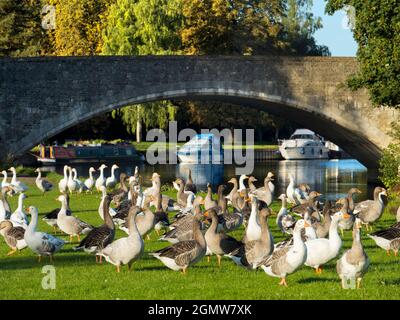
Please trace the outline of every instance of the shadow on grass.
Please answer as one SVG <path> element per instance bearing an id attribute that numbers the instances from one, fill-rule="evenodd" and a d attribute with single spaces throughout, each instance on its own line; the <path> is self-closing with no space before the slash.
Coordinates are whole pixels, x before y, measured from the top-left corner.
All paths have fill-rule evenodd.
<path id="1" fill-rule="evenodd" d="M 38 267 L 42 267 L 46 265 L 51 264 L 55 266 L 63 266 L 61 267 L 72 265 L 76 266 L 92 264 L 95 265 L 95 257 L 92 255 L 73 255 L 63 255 L 55 256 L 52 263 L 50 263 L 50 259 L 44 256 L 39 264 L 38 259 L 36 255 L 20 257 L 16 256 L 2 258 L 0 261 L 0 269 L 5 270 L 13 270 L 30 269 Z M 67 250 L 63 252 L 68 252 Z"/>
<path id="2" fill-rule="evenodd" d="M 330 278 L 325 278 L 322 276 L 320 277 L 311 277 L 299 280 L 298 279 L 298 283 L 304 284 L 308 284 L 316 282 L 324 283 L 331 282 L 331 283 L 335 282 L 335 280 Z"/>

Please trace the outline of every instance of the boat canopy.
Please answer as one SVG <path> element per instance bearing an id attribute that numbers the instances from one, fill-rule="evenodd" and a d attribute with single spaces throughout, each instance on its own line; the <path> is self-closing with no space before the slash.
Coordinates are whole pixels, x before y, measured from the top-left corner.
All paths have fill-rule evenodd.
<path id="1" fill-rule="evenodd" d="M 197 134 L 188 142 L 180 148 L 179 147 L 178 155 L 181 161 L 186 162 L 208 163 L 210 160 L 214 163 L 223 161 L 223 152 L 221 143 L 220 138 L 212 134 Z"/>

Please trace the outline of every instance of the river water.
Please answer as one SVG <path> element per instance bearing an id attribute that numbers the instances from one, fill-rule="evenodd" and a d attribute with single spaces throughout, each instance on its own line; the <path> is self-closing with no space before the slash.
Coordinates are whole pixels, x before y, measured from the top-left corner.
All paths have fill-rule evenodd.
<path id="1" fill-rule="evenodd" d="M 269 171 L 275 173 L 276 196 L 285 192 L 285 189 L 289 182 L 288 174 L 292 173 L 296 178 L 297 183 L 305 183 L 309 184 L 312 190 L 317 190 L 323 194 L 323 198 L 332 200 L 344 196 L 350 187 L 358 187 L 363 193 L 357 197 L 357 202 L 371 197 L 372 191 L 372 186 L 368 186 L 367 181 L 367 169 L 356 160 L 345 160 L 310 160 L 288 161 L 272 161 L 256 163 L 252 175 L 258 179 L 258 185 L 262 186 L 264 178 Z M 118 177 L 120 172 L 124 172 L 130 175 L 133 174 L 134 168 L 138 164 L 142 176 L 144 177 L 144 185 L 147 186 L 151 185 L 150 179 L 153 172 L 158 172 L 161 176 L 162 182 L 171 184 L 176 177 L 187 177 L 188 168 L 192 169 L 192 176 L 195 184 L 202 190 L 206 189 L 206 185 L 209 181 L 215 190 L 217 185 L 225 183 L 235 175 L 235 165 L 190 165 L 186 164 L 168 165 L 156 165 L 152 166 L 144 163 L 140 164 L 130 163 L 117 163 L 121 169 L 116 171 Z M 81 179 L 88 177 L 88 169 L 92 166 L 97 169 L 100 165 L 99 163 L 80 163 L 71 165 L 76 168 Z M 45 167 L 44 170 L 49 171 L 55 171 L 61 175 L 63 170 L 63 165 L 58 165 L 54 167 Z M 105 175 L 109 177 L 112 163 L 107 163 L 108 167 L 105 171 Z"/>

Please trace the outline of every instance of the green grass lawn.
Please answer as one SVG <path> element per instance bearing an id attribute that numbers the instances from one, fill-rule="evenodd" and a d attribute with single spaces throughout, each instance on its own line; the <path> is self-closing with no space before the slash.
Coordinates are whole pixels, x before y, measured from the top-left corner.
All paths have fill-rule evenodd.
<path id="1" fill-rule="evenodd" d="M 400 258 L 393 256 L 389 257 L 368 238 L 363 230 L 363 242 L 371 261 L 370 268 L 364 279 L 362 289 L 358 290 L 342 290 L 335 269 L 336 261 L 330 262 L 325 268 L 321 276 L 317 276 L 311 268 L 304 266 L 296 273 L 288 277 L 288 288 L 278 286 L 279 279 L 269 277 L 261 270 L 251 272 L 238 267 L 227 258 L 223 259 L 222 268 L 217 267 L 215 256 L 208 264 L 206 259 L 189 269 L 187 275 L 167 269 L 160 261 L 147 254 L 168 245 L 168 243 L 159 242 L 155 233 L 151 233 L 151 240 L 145 240 L 145 252 L 141 259 L 134 264 L 132 272 L 128 272 L 127 267 L 123 267 L 121 273 L 117 274 L 113 265 L 106 263 L 96 266 L 95 257 L 82 252 L 75 252 L 71 249 L 74 244 L 66 244 L 62 250 L 55 255 L 56 283 L 56 290 L 43 290 L 41 284 L 43 278 L 42 267 L 50 263 L 45 259 L 39 264 L 35 255 L 27 248 L 20 253 L 10 257 L 5 256 L 9 250 L 1 236 L 0 243 L 0 299 L 261 299 L 265 300 L 272 299 L 400 299 Z M 71 205 L 74 215 L 96 226 L 102 223 L 97 211 L 101 195 L 72 195 Z M 27 193 L 26 206 L 37 206 L 41 215 L 59 206 L 56 190 L 43 197 L 34 186 L 30 184 L 30 189 Z M 386 212 L 384 216 L 373 228 L 378 229 L 391 225 L 395 219 Z M 270 225 L 276 241 L 282 240 L 283 236 L 278 232 L 274 219 L 270 219 Z M 346 232 L 343 250 L 351 247 L 351 232 Z M 39 230 L 51 233 L 51 228 L 40 220 Z M 231 234 L 239 239 L 244 234 L 242 229 Z M 12 208 L 16 208 L 17 196 L 9 200 Z M 125 232 L 117 231 L 117 238 L 125 236 Z M 277 209 L 277 204 L 272 208 Z"/>

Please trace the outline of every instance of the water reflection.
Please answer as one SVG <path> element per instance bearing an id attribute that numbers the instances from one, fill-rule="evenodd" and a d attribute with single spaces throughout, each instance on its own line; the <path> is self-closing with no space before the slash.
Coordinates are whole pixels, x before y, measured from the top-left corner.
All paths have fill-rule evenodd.
<path id="1" fill-rule="evenodd" d="M 277 193 L 284 193 L 288 182 L 288 174 L 291 173 L 295 176 L 298 183 L 308 183 L 313 190 L 317 190 L 324 194 L 324 197 L 328 199 L 336 199 L 346 194 L 349 188 L 356 187 L 360 189 L 363 193 L 356 200 L 363 200 L 372 195 L 372 189 L 367 186 L 367 169 L 355 160 L 300 160 L 298 161 L 275 161 L 256 163 L 252 175 L 258 178 L 261 187 L 263 180 L 268 171 L 274 172 L 276 178 L 275 182 Z M 153 166 L 145 164 L 125 163 L 117 163 L 121 169 L 116 171 L 117 176 L 122 171 L 130 175 L 133 174 L 135 166 L 138 165 L 141 173 L 144 178 L 144 185 L 149 187 L 152 173 L 157 171 L 161 176 L 162 182 L 171 184 L 176 177 L 182 177 L 186 179 L 188 174 L 188 168 L 192 169 L 192 178 L 200 190 L 205 190 L 208 182 L 214 186 L 214 191 L 216 186 L 222 183 L 226 183 L 231 177 L 235 176 L 235 166 L 231 165 L 194 165 L 190 164 L 164 165 L 155 165 Z M 98 163 L 80 163 L 72 165 L 77 169 L 79 177 L 83 178 L 88 176 L 88 170 L 92 166 L 96 169 L 101 165 Z M 46 167 L 46 170 L 52 171 L 56 171 L 61 175 L 63 171 L 63 165 L 58 165 L 55 167 Z M 112 163 L 107 163 L 108 167 L 105 171 L 106 176 L 110 175 Z"/>

